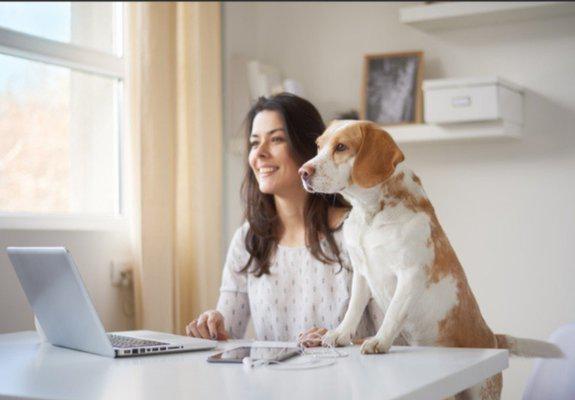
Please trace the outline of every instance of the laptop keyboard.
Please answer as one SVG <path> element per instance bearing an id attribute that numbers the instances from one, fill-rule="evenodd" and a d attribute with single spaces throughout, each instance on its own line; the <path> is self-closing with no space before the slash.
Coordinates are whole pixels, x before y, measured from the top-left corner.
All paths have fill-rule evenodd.
<path id="1" fill-rule="evenodd" d="M 162 345 L 164 346 L 169 344 L 167 343 L 150 340 L 138 339 L 130 337 L 112 334 L 107 334 L 110 339 L 113 347 L 118 348 L 131 348 L 136 347 L 157 346 Z"/>

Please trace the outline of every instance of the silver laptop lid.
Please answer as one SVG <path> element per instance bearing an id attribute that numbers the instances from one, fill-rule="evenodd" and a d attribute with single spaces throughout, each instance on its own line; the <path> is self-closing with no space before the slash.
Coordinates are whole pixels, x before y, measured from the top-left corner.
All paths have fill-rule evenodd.
<path id="1" fill-rule="evenodd" d="M 114 351 L 73 260 L 68 251 L 62 247 L 8 247 L 7 252 L 29 302 L 49 342 L 55 345 L 80 350 L 105 356 L 114 357 Z"/>

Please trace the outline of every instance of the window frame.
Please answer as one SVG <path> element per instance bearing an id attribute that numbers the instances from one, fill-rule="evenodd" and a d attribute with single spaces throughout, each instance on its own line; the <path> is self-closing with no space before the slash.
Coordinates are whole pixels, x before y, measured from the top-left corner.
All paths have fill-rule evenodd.
<path id="1" fill-rule="evenodd" d="M 114 26 L 117 33 L 113 53 L 109 53 L 74 44 L 57 41 L 5 28 L 0 26 L 0 53 L 20 58 L 54 65 L 118 80 L 116 101 L 118 109 L 118 132 L 115 145 L 118 159 L 118 201 L 115 215 L 109 214 L 70 213 L 70 214 L 20 212 L 0 212 L 0 230 L 53 230 L 76 231 L 113 231 L 126 229 L 128 225 L 126 211 L 128 157 L 126 152 L 129 148 L 127 140 L 128 118 L 127 107 L 128 103 L 126 86 L 127 68 L 126 55 L 128 51 L 127 7 L 121 2 L 114 2 Z"/>

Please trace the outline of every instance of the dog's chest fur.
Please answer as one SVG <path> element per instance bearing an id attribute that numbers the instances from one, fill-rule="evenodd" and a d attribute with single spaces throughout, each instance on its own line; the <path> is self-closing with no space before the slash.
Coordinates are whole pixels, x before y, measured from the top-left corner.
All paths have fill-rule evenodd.
<path id="1" fill-rule="evenodd" d="M 425 271 L 421 278 L 427 280 L 427 272 L 434 266 L 435 256 L 432 234 L 432 221 L 430 216 L 425 212 L 411 208 L 401 202 L 390 202 L 379 211 L 371 215 L 363 208 L 355 205 L 343 226 L 344 239 L 350 256 L 355 273 L 359 273 L 365 277 L 377 303 L 385 312 L 394 294 L 397 282 L 397 277 L 403 269 L 419 268 Z M 436 282 L 425 282 L 426 288 L 404 325 L 404 335 L 411 344 L 430 345 L 436 343 L 438 336 L 438 323 L 442 321 L 458 302 L 457 291 L 457 282 L 453 276 L 447 275 Z"/>
<path id="2" fill-rule="evenodd" d="M 367 278 L 370 284 L 377 284 L 384 288 L 388 301 L 393 295 L 397 273 L 417 256 L 419 264 L 432 261 L 433 254 L 431 254 L 425 244 L 429 237 L 429 225 L 424 215 L 395 215 L 388 211 L 382 211 L 375 215 L 371 221 L 366 219 L 359 210 L 354 209 L 344 224 L 344 238 L 354 269 L 354 273 L 359 273 Z M 416 255 L 409 250 L 414 248 L 426 250 Z"/>

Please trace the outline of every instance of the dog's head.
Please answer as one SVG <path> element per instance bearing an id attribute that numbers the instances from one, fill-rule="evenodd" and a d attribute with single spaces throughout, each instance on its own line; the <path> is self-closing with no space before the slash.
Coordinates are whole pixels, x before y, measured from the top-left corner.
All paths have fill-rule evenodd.
<path id="1" fill-rule="evenodd" d="M 333 193 L 339 192 L 354 184 L 364 188 L 371 187 L 383 182 L 392 175 L 395 170 L 396 165 L 404 159 L 403 154 L 389 134 L 374 123 L 369 121 L 340 121 L 336 120 L 330 124 L 326 130 L 316 141 L 318 148 L 318 154 L 302 166 L 299 171 L 305 189 L 310 192 Z"/>

